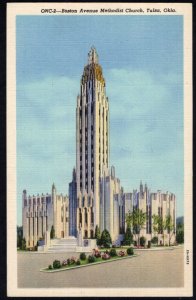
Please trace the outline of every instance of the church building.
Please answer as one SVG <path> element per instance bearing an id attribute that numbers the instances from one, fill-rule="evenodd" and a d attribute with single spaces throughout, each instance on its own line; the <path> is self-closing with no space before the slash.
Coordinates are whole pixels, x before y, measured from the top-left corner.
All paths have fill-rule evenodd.
<path id="1" fill-rule="evenodd" d="M 146 223 L 142 229 L 141 233 L 149 242 L 153 236 L 153 215 L 160 215 L 163 219 L 170 215 L 174 225 L 172 242 L 175 242 L 176 212 L 176 199 L 174 194 L 169 192 L 163 193 L 161 191 L 151 192 L 147 185 L 140 184 L 140 189 L 125 193 L 119 179 L 115 174 L 115 167 L 110 165 L 110 159 L 109 155 L 110 151 L 109 134 L 109 100 L 106 94 L 106 84 L 96 49 L 92 47 L 88 55 L 88 61 L 84 68 L 80 83 L 80 92 L 77 97 L 76 110 L 76 168 L 73 169 L 72 176 L 72 180 L 69 184 L 68 192 L 70 196 L 57 195 L 55 185 L 52 186 L 52 193 L 48 195 L 27 196 L 26 190 L 23 191 L 23 234 L 27 243 L 27 247 L 34 247 L 39 239 L 44 237 L 46 231 L 50 232 L 53 226 L 55 234 L 55 238 L 64 238 L 68 236 L 78 236 L 79 231 L 84 239 L 93 239 L 95 236 L 95 229 L 97 225 L 102 233 L 105 228 L 110 232 L 112 243 L 119 244 L 122 242 L 126 228 L 126 214 L 133 212 L 133 210 L 139 208 L 146 214 Z M 168 232 L 164 231 L 159 236 L 159 241 L 162 242 L 162 237 L 165 233 L 164 241 L 168 240 Z"/>

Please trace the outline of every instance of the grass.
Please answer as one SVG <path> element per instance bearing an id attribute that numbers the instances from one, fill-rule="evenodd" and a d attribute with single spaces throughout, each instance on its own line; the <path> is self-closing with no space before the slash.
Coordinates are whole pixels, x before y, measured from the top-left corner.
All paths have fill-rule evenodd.
<path id="1" fill-rule="evenodd" d="M 121 247 L 117 247 L 113 248 L 114 247 L 108 248 L 103 248 L 99 249 L 101 253 L 102 252 L 105 252 L 106 250 L 110 251 L 112 249 L 116 249 L 116 251 L 126 250 L 127 249 L 133 246 L 119 246 Z"/>
<path id="2" fill-rule="evenodd" d="M 88 265 L 89 266 L 95 264 L 99 264 L 114 261 L 123 259 L 128 258 L 134 257 L 137 255 L 127 255 L 122 257 L 118 256 L 111 257 L 110 259 L 104 260 L 101 257 L 97 258 L 96 258 L 95 262 L 90 263 L 89 264 L 88 259 L 82 260 L 80 260 L 81 265 L 76 265 L 75 263 L 70 265 L 64 266 L 58 269 L 53 269 L 45 268 L 40 270 L 40 271 L 49 272 L 53 272 L 72 269 L 83 267 Z"/>

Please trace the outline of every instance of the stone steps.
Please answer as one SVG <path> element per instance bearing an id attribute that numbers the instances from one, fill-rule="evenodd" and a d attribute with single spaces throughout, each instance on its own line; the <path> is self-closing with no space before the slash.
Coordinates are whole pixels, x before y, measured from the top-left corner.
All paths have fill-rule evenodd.
<path id="1" fill-rule="evenodd" d="M 59 252 L 74 252 L 76 251 L 77 243 L 77 239 L 74 237 L 66 237 L 68 238 L 56 239 L 51 240 L 51 244 L 47 251 L 48 252 L 54 252 L 52 253 Z"/>

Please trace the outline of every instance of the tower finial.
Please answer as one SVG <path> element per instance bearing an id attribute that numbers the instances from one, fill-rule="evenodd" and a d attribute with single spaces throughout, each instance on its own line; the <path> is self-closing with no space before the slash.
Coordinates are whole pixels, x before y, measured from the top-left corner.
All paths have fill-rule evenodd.
<path id="1" fill-rule="evenodd" d="M 88 64 L 97 63 L 98 63 L 98 55 L 96 50 L 94 46 L 92 46 L 89 53 L 88 54 Z"/>
<path id="2" fill-rule="evenodd" d="M 143 193 L 143 187 L 142 180 L 140 180 L 140 193 Z"/>

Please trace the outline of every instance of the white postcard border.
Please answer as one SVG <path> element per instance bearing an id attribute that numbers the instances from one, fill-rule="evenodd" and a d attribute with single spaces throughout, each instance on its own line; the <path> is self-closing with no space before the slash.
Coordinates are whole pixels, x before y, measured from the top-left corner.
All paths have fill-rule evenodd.
<path id="1" fill-rule="evenodd" d="M 188 3 L 90 3 L 9 3 L 7 6 L 7 209 L 7 290 L 8 296 L 92 296 L 174 296 L 178 297 L 183 296 L 191 296 L 193 287 L 193 268 L 192 259 L 193 255 L 192 236 L 192 230 L 193 226 L 192 221 L 192 4 Z M 107 9 L 128 8 L 136 9 L 143 8 L 173 8 L 177 12 L 164 12 L 165 15 L 184 15 L 184 199 L 184 216 L 185 232 L 184 255 L 184 288 L 83 288 L 59 288 L 43 289 L 27 288 L 23 289 L 17 287 L 17 262 L 16 239 L 16 216 L 17 212 L 16 193 L 16 15 L 44 15 L 40 9 L 59 8 L 73 9 L 77 8 L 90 9 L 100 8 L 100 6 Z M 189 251 L 189 264 L 186 263 L 187 259 L 187 251 Z M 141 15 L 137 11 L 134 15 Z M 154 15 L 152 12 L 147 15 Z M 118 12 L 114 14 L 123 14 Z"/>

